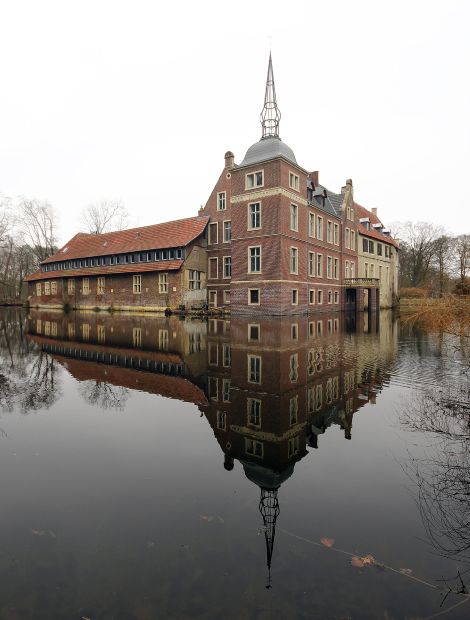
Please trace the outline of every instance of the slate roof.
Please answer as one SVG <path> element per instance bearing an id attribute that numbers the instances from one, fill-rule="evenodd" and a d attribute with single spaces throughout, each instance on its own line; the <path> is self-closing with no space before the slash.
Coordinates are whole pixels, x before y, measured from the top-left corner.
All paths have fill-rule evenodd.
<path id="1" fill-rule="evenodd" d="M 144 251 L 186 246 L 204 232 L 209 220 L 208 216 L 197 216 L 148 226 L 101 234 L 92 234 L 78 233 L 56 253 L 45 260 L 43 264 L 81 258 L 104 256 L 123 253 Z"/>
<path id="2" fill-rule="evenodd" d="M 314 192 L 314 196 L 321 196 L 325 191 L 326 193 L 325 204 L 319 203 L 317 200 L 315 206 L 329 214 L 335 217 L 341 218 L 340 211 L 343 201 L 343 195 L 331 192 L 321 185 L 317 185 Z"/>
<path id="3" fill-rule="evenodd" d="M 399 246 L 397 242 L 392 237 L 385 235 L 377 230 L 372 228 L 373 224 L 382 224 L 378 217 L 364 207 L 354 202 L 354 204 L 356 215 L 358 219 L 365 218 L 369 218 L 371 227 L 369 231 L 362 223 L 358 223 L 358 231 L 361 235 L 378 240 L 398 248 Z"/>
<path id="4" fill-rule="evenodd" d="M 113 275 L 123 273 L 129 273 L 136 274 L 146 272 L 171 271 L 180 269 L 184 262 L 181 258 L 177 260 L 173 260 L 143 263 L 134 263 L 128 264 L 91 267 L 74 269 L 50 271 L 44 272 L 39 270 L 25 277 L 25 281 L 36 281 L 67 277 L 80 277 Z"/>
<path id="5" fill-rule="evenodd" d="M 291 148 L 278 137 L 272 136 L 261 139 L 256 143 L 249 147 L 242 162 L 238 166 L 245 166 L 273 159 L 281 156 L 297 165 L 297 162 L 294 154 Z"/>

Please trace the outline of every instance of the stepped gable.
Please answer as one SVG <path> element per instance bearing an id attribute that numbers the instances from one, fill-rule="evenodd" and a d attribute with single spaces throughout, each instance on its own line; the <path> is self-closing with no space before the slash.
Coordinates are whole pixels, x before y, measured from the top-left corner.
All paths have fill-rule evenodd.
<path id="1" fill-rule="evenodd" d="M 74 259 L 109 255 L 186 246 L 204 232 L 209 220 L 208 216 L 197 216 L 148 226 L 101 234 L 92 234 L 78 233 L 56 253 L 45 260 L 42 264 Z"/>

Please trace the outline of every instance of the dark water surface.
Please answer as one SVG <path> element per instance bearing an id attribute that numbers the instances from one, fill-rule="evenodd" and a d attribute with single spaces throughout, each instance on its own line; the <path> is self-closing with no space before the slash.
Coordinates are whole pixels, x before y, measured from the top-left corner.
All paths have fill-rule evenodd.
<path id="1" fill-rule="evenodd" d="M 401 619 L 470 617 L 470 606 L 462 596 L 450 592 L 441 607 L 448 583 L 455 590 L 468 578 L 465 547 L 469 511 L 462 491 L 459 513 L 448 498 L 443 502 L 435 483 L 451 457 L 464 460 L 468 446 L 457 433 L 429 427 L 428 413 L 436 395 L 462 402 L 465 363 L 446 340 L 397 322 L 388 311 L 369 321 L 326 314 L 291 320 L 185 320 L 144 316 L 4 310 L 0 314 L 0 616 L 1 620 L 205 618 L 227 619 Z"/>

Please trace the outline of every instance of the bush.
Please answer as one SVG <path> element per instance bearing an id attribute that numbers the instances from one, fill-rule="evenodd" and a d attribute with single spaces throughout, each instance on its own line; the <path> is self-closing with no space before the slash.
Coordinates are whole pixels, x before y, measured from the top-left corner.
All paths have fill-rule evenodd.
<path id="1" fill-rule="evenodd" d="M 409 287 L 407 288 L 401 288 L 399 292 L 400 298 L 425 298 L 430 296 L 430 291 L 427 289 L 415 287 Z"/>
<path id="2" fill-rule="evenodd" d="M 461 281 L 458 282 L 455 286 L 453 290 L 454 295 L 470 295 L 470 279 L 466 278 L 465 280 Z"/>

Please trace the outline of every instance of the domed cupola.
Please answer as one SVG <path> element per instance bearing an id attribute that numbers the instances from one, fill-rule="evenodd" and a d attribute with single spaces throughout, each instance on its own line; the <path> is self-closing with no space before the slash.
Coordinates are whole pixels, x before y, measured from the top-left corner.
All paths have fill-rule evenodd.
<path id="1" fill-rule="evenodd" d="M 297 164 L 295 156 L 291 148 L 280 139 L 279 134 L 279 125 L 281 117 L 281 113 L 277 105 L 271 53 L 270 52 L 269 60 L 264 105 L 260 115 L 260 119 L 262 127 L 262 137 L 260 141 L 254 144 L 248 149 L 240 166 L 250 165 L 272 159 L 281 156 L 295 164 Z"/>

